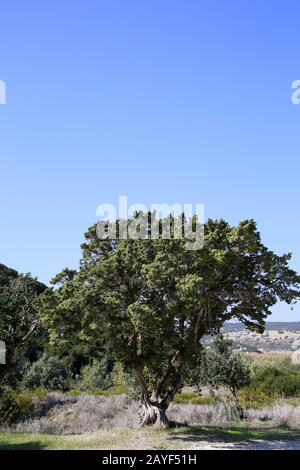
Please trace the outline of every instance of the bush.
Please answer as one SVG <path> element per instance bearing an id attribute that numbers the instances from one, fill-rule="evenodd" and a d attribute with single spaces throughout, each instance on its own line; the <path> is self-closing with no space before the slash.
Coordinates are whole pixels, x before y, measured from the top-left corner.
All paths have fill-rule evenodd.
<path id="1" fill-rule="evenodd" d="M 32 390 L 28 390 L 18 391 L 7 388 L 2 389 L 0 393 L 0 423 L 3 425 L 10 425 L 20 420 L 21 419 L 25 418 L 33 412 L 34 407 L 33 405 L 34 399 L 38 399 L 38 400 L 47 398 L 49 392 L 45 389 L 40 388 Z"/>
<path id="2" fill-rule="evenodd" d="M 183 404 L 207 405 L 215 404 L 216 400 L 214 397 L 210 396 L 197 396 L 196 394 L 189 392 L 181 392 L 183 393 L 179 393 L 174 396 L 174 403 Z"/>
<path id="3" fill-rule="evenodd" d="M 127 393 L 130 398 L 134 399 L 138 399 L 140 396 L 140 389 L 129 371 L 125 371 L 123 366 L 120 362 L 116 362 L 113 368 L 111 375 L 111 383 L 115 385 L 112 388 L 123 390 L 121 393 Z"/>
<path id="4" fill-rule="evenodd" d="M 237 400 L 237 391 L 250 383 L 250 371 L 247 364 L 243 359 L 241 355 L 236 353 L 232 341 L 224 339 L 222 335 L 217 335 L 211 344 L 210 349 L 206 349 L 200 354 L 198 367 L 192 380 L 198 387 L 204 385 L 208 386 L 213 390 L 222 387 L 226 387 L 231 393 L 235 400 Z"/>
<path id="5" fill-rule="evenodd" d="M 57 390 L 64 391 L 69 388 L 69 383 L 70 379 L 68 371 L 63 361 L 56 357 L 44 354 L 37 362 L 33 363 L 27 373 L 26 373 L 22 382 L 22 386 L 25 388 L 31 388 L 33 389 L 41 387 L 51 390 Z"/>
<path id="6" fill-rule="evenodd" d="M 91 396 L 104 396 L 108 397 L 120 395 L 126 395 L 127 393 L 127 387 L 124 385 L 114 385 L 104 390 L 100 388 L 96 388 L 85 391 L 78 389 L 73 389 L 66 392 L 67 395 L 72 396 L 88 395 Z"/>
<path id="7" fill-rule="evenodd" d="M 109 369 L 109 365 L 106 359 L 94 359 L 92 363 L 83 367 L 80 374 L 79 378 L 80 386 L 85 389 L 91 389 L 100 388 L 102 389 L 107 387 L 111 384 L 110 377 Z"/>
<path id="8" fill-rule="evenodd" d="M 272 397 L 296 397 L 300 395 L 300 371 L 299 367 L 293 365 L 291 362 L 285 361 L 284 363 L 272 366 L 271 367 L 266 365 L 257 367 L 252 373 L 251 378 L 250 388 L 266 394 Z"/>
<path id="9" fill-rule="evenodd" d="M 4 388 L 0 390 L 0 425 L 10 425 L 18 419 L 21 413 L 18 405 L 15 398 L 12 390 L 8 388 Z"/>
<path id="10" fill-rule="evenodd" d="M 274 402 L 275 401 L 271 398 L 265 393 L 261 391 L 252 389 L 250 388 L 245 388 L 243 389 L 238 391 L 238 396 L 240 404 L 244 407 L 247 408 L 259 409 L 265 406 L 271 406 Z"/>

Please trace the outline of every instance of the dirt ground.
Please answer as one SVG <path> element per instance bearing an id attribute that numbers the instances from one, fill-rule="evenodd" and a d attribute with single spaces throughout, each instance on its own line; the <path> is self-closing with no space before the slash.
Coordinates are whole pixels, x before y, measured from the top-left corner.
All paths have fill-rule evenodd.
<path id="1" fill-rule="evenodd" d="M 182 427 L 168 430 L 146 429 L 125 429 L 105 430 L 77 435 L 59 435 L 4 432 L 0 434 L 0 449 L 22 450 L 29 449 L 90 449 L 121 450 L 125 449 L 146 450 L 238 450 L 242 449 L 261 450 L 300 450 L 300 430 L 287 428 L 254 427 L 249 428 L 234 425 L 221 428 L 211 427 Z"/>
<path id="2" fill-rule="evenodd" d="M 259 440 L 255 440 L 244 443 L 231 443 L 217 442 L 213 444 L 208 444 L 207 442 L 199 443 L 196 445 L 189 448 L 188 450 L 300 450 L 300 439 L 295 439 L 293 440 L 277 440 L 271 441 Z"/>

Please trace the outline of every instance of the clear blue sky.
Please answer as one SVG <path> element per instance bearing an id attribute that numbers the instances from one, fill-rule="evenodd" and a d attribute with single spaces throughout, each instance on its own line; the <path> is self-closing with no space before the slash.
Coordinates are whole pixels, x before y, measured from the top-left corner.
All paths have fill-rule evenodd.
<path id="1" fill-rule="evenodd" d="M 66 266 L 77 267 L 84 230 L 96 220 L 96 207 L 103 202 L 116 202 L 119 194 L 127 194 L 130 203 L 172 202 L 205 203 L 206 217 L 224 218 L 233 224 L 244 218 L 256 218 L 265 243 L 279 253 L 294 252 L 293 267 L 300 271 L 299 175 L 300 171 L 300 107 L 291 103 L 291 82 L 300 78 L 300 5 L 298 1 L 247 0 L 163 0 L 128 1 L 102 0 L 11 0 L 1 4 L 0 50 L 0 78 L 7 84 L 7 104 L 0 107 L 0 140 L 1 202 L 0 261 L 23 272 L 31 272 L 45 282 Z M 300 305 L 291 312 L 285 305 L 274 309 L 273 320 L 300 320 Z"/>

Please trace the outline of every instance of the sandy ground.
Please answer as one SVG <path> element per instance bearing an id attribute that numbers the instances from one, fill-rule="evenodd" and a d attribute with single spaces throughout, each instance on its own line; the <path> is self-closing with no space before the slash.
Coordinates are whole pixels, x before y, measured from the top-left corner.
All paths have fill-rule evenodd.
<path id="1" fill-rule="evenodd" d="M 187 450 L 300 450 L 300 440 L 295 439 L 293 440 L 277 440 L 271 441 L 259 440 L 255 440 L 242 443 L 230 443 L 218 442 L 214 443 L 200 442 L 193 446 Z"/>

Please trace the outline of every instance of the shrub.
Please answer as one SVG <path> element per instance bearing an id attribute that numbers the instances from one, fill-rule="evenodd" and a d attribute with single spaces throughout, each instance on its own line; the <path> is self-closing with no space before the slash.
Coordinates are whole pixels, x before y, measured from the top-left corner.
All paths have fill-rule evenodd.
<path id="1" fill-rule="evenodd" d="M 131 398 L 136 399 L 140 397 L 140 389 L 133 378 L 131 372 L 125 371 L 123 366 L 120 362 L 116 362 L 113 368 L 111 375 L 111 381 L 114 387 L 119 387 L 120 390 L 124 390 L 120 393 L 127 393 Z"/>
<path id="2" fill-rule="evenodd" d="M 256 390 L 249 388 L 245 388 L 243 389 L 238 391 L 238 396 L 240 404 L 244 407 L 247 408 L 259 409 L 265 406 L 269 406 L 273 404 L 274 400 L 265 393 L 262 391 Z"/>
<path id="3" fill-rule="evenodd" d="M 210 396 L 197 396 L 196 394 L 189 392 L 183 392 L 175 395 L 174 399 L 174 403 L 183 404 L 207 405 L 209 405 L 215 403 L 216 399 L 214 397 Z"/>
<path id="4" fill-rule="evenodd" d="M 64 362 L 55 356 L 51 356 L 44 354 L 37 362 L 33 363 L 29 370 L 25 375 L 22 382 L 23 387 L 28 388 L 33 388 L 33 389 L 41 387 L 52 390 L 59 390 L 64 391 L 69 388 L 69 374 Z"/>
<path id="5" fill-rule="evenodd" d="M 107 361 L 104 357 L 103 359 L 94 359 L 91 364 L 84 366 L 81 371 L 79 378 L 80 386 L 85 389 L 105 388 L 110 385 L 111 381 L 110 382 L 109 365 Z"/>
<path id="6" fill-rule="evenodd" d="M 108 397 L 120 395 L 126 395 L 127 393 L 127 387 L 124 385 L 114 385 L 104 390 L 100 388 L 97 388 L 86 391 L 78 389 L 72 389 L 65 392 L 66 395 L 71 396 L 89 395 L 90 396 L 103 396 Z"/>
<path id="7" fill-rule="evenodd" d="M 119 385 L 114 385 L 105 390 L 103 394 L 104 395 L 110 397 L 108 396 L 113 396 L 122 395 L 127 393 L 127 389 L 126 385 L 121 384 Z"/>
<path id="8" fill-rule="evenodd" d="M 210 348 L 203 351 L 199 358 L 199 365 L 193 380 L 198 386 L 203 385 L 210 386 L 212 390 L 222 387 L 226 387 L 231 393 L 235 400 L 237 400 L 237 391 L 243 387 L 247 386 L 250 381 L 250 372 L 248 367 L 241 355 L 236 353 L 232 341 L 224 339 L 222 335 L 220 335 L 215 337 Z"/>
<path id="9" fill-rule="evenodd" d="M 14 423 L 19 420 L 25 418 L 33 412 L 34 408 L 34 400 L 46 399 L 48 395 L 48 390 L 40 388 L 32 390 L 25 390 L 19 391 L 13 390 L 7 387 L 0 392 L 0 423 L 5 425 L 9 425 Z"/>
<path id="10" fill-rule="evenodd" d="M 20 415 L 20 410 L 18 405 L 16 401 L 12 390 L 8 388 L 2 388 L 0 391 L 0 424 L 5 426 L 6 425 L 10 425 L 18 419 Z"/>
<path id="11" fill-rule="evenodd" d="M 264 393 L 272 397 L 278 397 L 282 396 L 287 397 L 296 397 L 300 395 L 300 368 L 287 361 L 282 364 L 271 366 L 272 367 L 266 365 L 257 367 L 252 373 L 251 379 L 250 388 Z"/>

